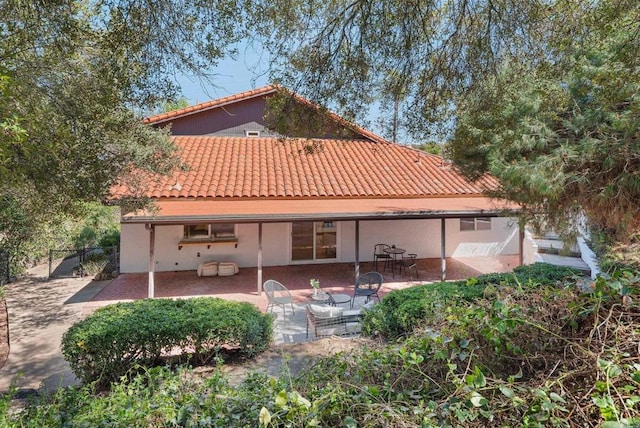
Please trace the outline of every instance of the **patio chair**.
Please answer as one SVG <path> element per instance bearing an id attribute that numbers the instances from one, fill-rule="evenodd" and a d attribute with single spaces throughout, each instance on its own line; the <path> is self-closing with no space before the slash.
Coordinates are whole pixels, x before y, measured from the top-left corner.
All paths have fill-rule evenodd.
<path id="1" fill-rule="evenodd" d="M 381 287 L 383 280 L 383 276 L 378 272 L 369 272 L 358 276 L 355 282 L 354 293 L 351 302 L 351 309 L 353 307 L 356 297 L 361 296 L 366 297 L 365 303 L 368 303 L 373 296 L 374 296 L 380 301 L 378 293 Z"/>
<path id="2" fill-rule="evenodd" d="M 408 255 L 403 255 L 402 259 L 399 263 L 400 268 L 400 272 L 406 274 L 408 273 L 410 277 L 410 280 L 413 280 L 412 271 L 415 271 L 415 276 L 418 280 L 417 259 L 417 254 L 409 253 Z"/>
<path id="3" fill-rule="evenodd" d="M 292 302 L 292 297 L 288 289 L 283 285 L 277 281 L 273 280 L 268 280 L 263 283 L 263 288 L 268 299 L 267 311 L 273 312 L 273 306 L 281 306 L 286 317 L 286 306 L 287 304 L 291 306 L 292 313 L 295 315 L 294 308 Z"/>
<path id="4" fill-rule="evenodd" d="M 392 256 L 384 250 L 392 248 L 386 244 L 376 244 L 374 247 L 374 258 L 375 270 L 378 271 L 378 260 L 381 259 L 385 262 L 384 268 L 386 268 L 391 261 Z"/>

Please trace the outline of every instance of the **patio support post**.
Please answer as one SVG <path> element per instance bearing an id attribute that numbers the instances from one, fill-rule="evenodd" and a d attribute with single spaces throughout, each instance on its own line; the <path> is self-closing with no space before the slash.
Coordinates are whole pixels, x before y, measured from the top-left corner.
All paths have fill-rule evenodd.
<path id="1" fill-rule="evenodd" d="M 524 263 L 524 256 L 523 252 L 524 248 L 525 228 L 524 219 L 520 218 L 518 223 L 519 231 L 519 248 L 518 252 L 519 256 L 519 264 L 521 267 Z"/>
<path id="2" fill-rule="evenodd" d="M 262 223 L 258 223 L 258 249 L 257 272 L 257 292 L 258 296 L 261 296 L 262 284 L 262 274 L 263 276 L 262 267 Z"/>
<path id="3" fill-rule="evenodd" d="M 155 225 L 151 224 L 146 224 L 145 227 L 150 233 L 150 249 L 149 256 L 148 291 L 148 298 L 154 298 L 154 280 L 155 258 Z"/>
<path id="4" fill-rule="evenodd" d="M 446 219 L 441 217 L 441 280 L 444 281 L 446 280 Z"/>
<path id="5" fill-rule="evenodd" d="M 359 258 L 359 220 L 356 220 L 355 223 L 355 276 L 356 280 L 358 278 L 360 273 Z"/>

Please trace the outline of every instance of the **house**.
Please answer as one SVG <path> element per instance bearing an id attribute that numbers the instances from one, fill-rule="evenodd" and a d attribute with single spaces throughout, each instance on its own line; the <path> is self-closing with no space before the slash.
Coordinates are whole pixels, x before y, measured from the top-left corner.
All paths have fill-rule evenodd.
<path id="1" fill-rule="evenodd" d="M 355 263 L 357 274 L 360 261 L 372 261 L 375 243 L 395 243 L 422 258 L 442 258 L 445 276 L 445 257 L 456 256 L 519 254 L 522 245 L 517 221 L 508 215 L 518 207 L 486 197 L 483 192 L 498 185 L 494 178 L 486 177 L 474 183 L 467 181 L 441 157 L 390 142 L 330 112 L 325 112 L 299 96 L 290 93 L 291 100 L 326 116 L 327 124 L 320 138 L 284 138 L 270 131 L 265 121 L 265 109 L 268 98 L 284 90 L 273 85 L 147 118 L 144 122 L 157 127 L 169 126 L 183 162 L 190 167 L 171 176 L 148 184 L 147 195 L 155 201 L 156 211 L 121 212 L 121 272 L 149 272 L 151 295 L 154 271 L 195 270 L 204 260 L 233 261 L 240 267 L 258 267 L 257 287 L 262 283 L 261 266 L 348 262 Z M 126 186 L 114 188 L 114 197 L 126 196 Z"/>

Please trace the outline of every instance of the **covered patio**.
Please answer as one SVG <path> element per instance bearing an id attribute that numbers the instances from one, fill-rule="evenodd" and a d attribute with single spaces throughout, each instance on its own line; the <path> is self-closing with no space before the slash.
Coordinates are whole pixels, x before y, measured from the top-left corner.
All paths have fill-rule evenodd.
<path id="1" fill-rule="evenodd" d="M 291 292 L 295 314 L 288 309 L 284 311 L 279 307 L 274 308 L 273 312 L 276 316 L 274 324 L 274 340 L 275 344 L 288 343 L 299 343 L 314 339 L 313 335 L 306 335 L 307 323 L 305 305 L 311 302 L 312 289 L 309 282 L 313 278 L 318 279 L 323 290 L 333 293 L 353 294 L 354 274 L 354 263 L 334 263 L 330 264 L 297 265 L 269 267 L 263 267 L 263 280 L 274 279 L 285 285 Z M 266 311 L 268 301 L 264 292 L 258 294 L 255 283 L 258 268 L 242 268 L 237 275 L 224 277 L 216 276 L 198 277 L 196 271 L 155 272 L 155 298 L 186 298 L 204 296 L 217 297 L 229 300 L 249 302 L 257 306 L 261 311 Z M 83 306 L 83 313 L 88 314 L 101 306 L 116 302 L 147 298 L 148 284 L 148 275 L 144 273 L 122 274 L 109 283 L 88 302 Z M 503 256 L 456 258 L 447 258 L 447 279 L 452 280 L 460 280 L 486 273 L 499 272 L 509 272 L 520 263 L 518 255 Z M 441 280 L 441 258 L 417 259 L 419 278 L 410 280 L 409 276 L 396 272 L 393 276 L 390 270 L 384 271 L 382 262 L 378 266 L 385 279 L 379 293 L 381 297 L 393 290 L 401 289 L 429 282 L 436 282 Z M 362 273 L 375 270 L 373 262 L 362 262 L 359 267 Z M 364 302 L 364 298 L 357 298 L 355 310 Z M 337 305 L 348 310 L 350 304 Z"/>
<path id="2" fill-rule="evenodd" d="M 258 294 L 255 285 L 257 268 L 242 268 L 237 275 L 225 277 L 198 277 L 195 271 L 155 272 L 155 297 L 166 298 L 182 298 L 202 296 L 212 296 L 230 300 L 251 302 L 265 312 L 267 304 L 267 299 L 264 293 Z M 307 303 L 312 292 L 309 281 L 312 277 L 318 279 L 322 288 L 328 292 L 352 294 L 354 279 L 354 263 L 321 264 L 263 267 L 263 280 L 274 279 L 282 283 L 290 290 L 294 302 L 302 304 Z M 510 271 L 519 264 L 519 255 L 502 256 L 457 258 L 447 258 L 447 280 L 459 280 L 486 273 Z M 147 297 L 148 273 L 122 274 L 105 286 L 88 304 L 88 310 L 117 301 L 142 299 Z M 417 259 L 419 278 L 410 280 L 409 276 L 396 272 L 393 276 L 390 270 L 384 271 L 381 262 L 378 267 L 385 279 L 380 294 L 383 295 L 392 290 L 405 288 L 427 282 L 439 281 L 441 276 L 441 259 Z M 359 271 L 363 273 L 375 270 L 372 262 L 361 262 Z"/>

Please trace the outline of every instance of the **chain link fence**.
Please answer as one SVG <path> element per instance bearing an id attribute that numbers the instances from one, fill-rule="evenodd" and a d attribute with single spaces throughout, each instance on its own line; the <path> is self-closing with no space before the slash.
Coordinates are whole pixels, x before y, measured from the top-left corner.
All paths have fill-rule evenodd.
<path id="1" fill-rule="evenodd" d="M 111 247 L 88 247 L 80 249 L 61 249 L 49 251 L 49 279 L 57 278 L 78 277 L 93 275 L 100 279 L 108 279 L 114 277 L 119 272 L 119 263 L 118 246 Z"/>

